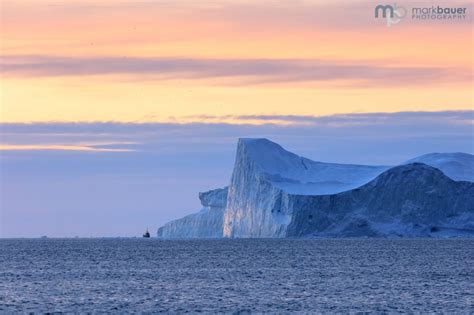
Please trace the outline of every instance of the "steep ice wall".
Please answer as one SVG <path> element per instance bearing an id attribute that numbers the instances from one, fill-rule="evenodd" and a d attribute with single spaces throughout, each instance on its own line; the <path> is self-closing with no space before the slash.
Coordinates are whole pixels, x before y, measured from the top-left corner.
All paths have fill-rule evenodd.
<path id="1" fill-rule="evenodd" d="M 461 180 L 474 182 L 474 155 L 469 154 L 465 153 L 432 153 L 417 157 L 406 162 L 406 164 L 413 163 L 417 162 L 426 164 L 439 169 L 446 175 L 455 180 Z"/>
<path id="2" fill-rule="evenodd" d="M 303 196 L 295 195 L 289 196 L 289 207 L 295 209 L 293 219 L 289 226 L 287 236 L 293 237 L 314 236 L 334 236 L 338 237 L 355 236 L 434 236 L 455 235 L 474 236 L 474 183 L 463 181 L 454 181 L 437 169 L 421 163 L 416 163 L 395 167 L 385 172 L 369 183 L 359 188 L 333 195 L 319 196 Z"/>
<path id="3" fill-rule="evenodd" d="M 316 162 L 296 155 L 285 150 L 280 146 L 266 139 L 240 139 L 238 143 L 236 159 L 228 194 L 227 204 L 224 215 L 224 237 L 285 237 L 287 226 L 292 221 L 293 209 L 288 208 L 288 194 L 314 195 L 335 193 L 357 187 L 369 181 L 388 168 L 384 166 L 372 166 L 350 165 Z"/>
<path id="4" fill-rule="evenodd" d="M 265 166 L 266 160 L 261 166 L 254 158 L 251 151 L 245 145 L 250 141 L 243 140 L 239 140 L 234 168 L 230 185 L 228 189 L 227 205 L 224 214 L 224 222 L 223 235 L 226 237 L 281 237 L 285 236 L 286 225 L 291 221 L 291 213 L 286 213 L 284 208 L 280 207 L 281 203 L 282 190 L 274 186 L 268 179 L 267 173 L 263 171 L 262 166 Z"/>
<path id="5" fill-rule="evenodd" d="M 219 238 L 223 236 L 223 215 L 227 197 L 227 188 L 217 189 L 202 193 L 198 193 L 203 207 L 201 211 L 170 222 L 159 228 L 156 235 L 161 238 Z"/>

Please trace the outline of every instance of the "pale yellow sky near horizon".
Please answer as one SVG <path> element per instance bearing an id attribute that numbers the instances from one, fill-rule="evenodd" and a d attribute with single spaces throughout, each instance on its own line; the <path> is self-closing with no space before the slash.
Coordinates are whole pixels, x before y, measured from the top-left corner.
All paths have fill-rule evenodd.
<path id="1" fill-rule="evenodd" d="M 202 120 L 202 115 L 218 116 L 235 115 L 328 115 L 341 113 L 460 110 L 473 109 L 473 70 L 472 7 L 468 8 L 467 20 L 419 22 L 407 19 L 389 28 L 373 17 L 373 5 L 368 1 L 339 1 L 329 4 L 319 1 L 267 1 L 256 4 L 249 1 L 128 1 L 4 0 L 2 4 L 1 42 L 2 58 L 0 122 L 91 121 L 116 121 L 129 122 L 168 121 L 189 122 Z M 451 6 L 464 2 L 440 1 Z M 405 1 L 403 5 L 410 8 L 415 2 Z"/>

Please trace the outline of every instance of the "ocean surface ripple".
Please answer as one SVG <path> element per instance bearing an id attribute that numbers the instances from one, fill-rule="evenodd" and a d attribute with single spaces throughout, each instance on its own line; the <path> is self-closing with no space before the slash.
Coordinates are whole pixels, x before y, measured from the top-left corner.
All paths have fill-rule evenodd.
<path id="1" fill-rule="evenodd" d="M 0 312 L 225 312 L 357 312 L 361 311 L 384 312 L 437 312 L 474 313 L 474 240 L 464 239 L 432 240 L 428 239 L 410 240 L 364 239 L 302 240 L 251 239 L 191 240 L 122 239 L 2 239 L 0 243 Z"/>

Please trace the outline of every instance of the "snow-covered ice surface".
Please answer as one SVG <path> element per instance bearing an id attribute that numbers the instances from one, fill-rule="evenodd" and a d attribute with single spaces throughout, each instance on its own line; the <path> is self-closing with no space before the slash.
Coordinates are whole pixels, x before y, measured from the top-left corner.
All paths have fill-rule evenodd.
<path id="1" fill-rule="evenodd" d="M 226 191 L 227 200 L 219 199 L 219 205 L 214 212 L 204 209 L 199 213 L 168 223 L 157 232 L 159 237 L 176 238 L 209 237 L 209 235 L 239 238 L 258 237 L 338 237 L 361 236 L 386 237 L 427 237 L 474 236 L 474 174 L 474 159 L 472 155 L 461 153 L 437 153 L 424 155 L 406 162 L 403 166 L 370 166 L 316 162 L 287 151 L 277 144 L 266 139 L 239 139 L 231 181 Z"/>
<path id="2" fill-rule="evenodd" d="M 406 162 L 406 164 L 413 163 L 417 162 L 426 164 L 432 166 L 441 170 L 448 176 L 455 180 L 459 180 L 468 181 L 474 182 L 474 155 L 469 154 L 465 153 L 432 153 L 417 157 Z"/>
<path id="3" fill-rule="evenodd" d="M 368 312 L 379 314 L 392 313 L 436 313 L 469 314 L 474 312 L 474 241 L 455 239 L 445 240 L 419 239 L 413 240 L 367 239 L 272 240 L 268 239 L 212 240 L 90 239 L 4 240 L 0 241 L 0 313 L 26 313 L 31 312 L 99 313 L 216 312 L 235 313 L 255 312 L 284 313 L 292 312 L 315 313 L 345 313 Z"/>
<path id="4" fill-rule="evenodd" d="M 253 164 L 253 172 L 260 173 L 274 186 L 288 193 L 303 195 L 318 195 L 336 193 L 354 188 L 366 183 L 390 167 L 386 166 L 374 166 L 328 163 L 322 162 L 318 162 L 299 156 L 284 149 L 279 145 L 266 139 L 239 139 L 236 158 L 236 165 L 240 164 Z"/>

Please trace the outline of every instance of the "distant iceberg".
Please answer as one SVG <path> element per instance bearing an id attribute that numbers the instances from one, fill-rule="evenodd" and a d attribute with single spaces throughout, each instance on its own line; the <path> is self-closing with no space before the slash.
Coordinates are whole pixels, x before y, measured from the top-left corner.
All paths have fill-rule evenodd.
<path id="1" fill-rule="evenodd" d="M 228 187 L 199 194 L 203 208 L 200 212 L 168 223 L 158 229 L 157 236 L 163 238 L 209 238 L 232 237 L 237 238 L 266 237 L 273 238 L 296 237 L 429 237 L 474 236 L 474 156 L 466 153 L 438 153 L 421 156 L 395 167 L 339 164 L 316 162 L 284 150 L 281 146 L 266 139 L 239 139 L 236 158 L 231 181 Z"/>

